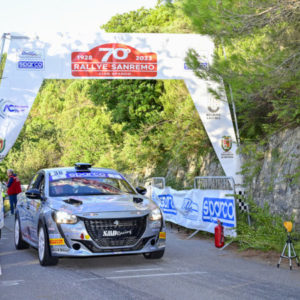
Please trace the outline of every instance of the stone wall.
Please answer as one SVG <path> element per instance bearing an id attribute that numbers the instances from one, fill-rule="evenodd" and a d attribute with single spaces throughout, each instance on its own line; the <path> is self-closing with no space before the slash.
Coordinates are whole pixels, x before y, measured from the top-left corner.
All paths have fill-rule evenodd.
<path id="1" fill-rule="evenodd" d="M 300 127 L 294 129 L 290 129 L 273 135 L 264 146 L 258 146 L 253 154 L 248 154 L 245 158 L 246 165 L 245 169 L 246 173 L 246 182 L 248 179 L 248 184 L 247 188 L 255 201 L 262 205 L 267 202 L 272 212 L 281 214 L 289 217 L 293 214 L 299 228 L 300 224 Z"/>
<path id="2" fill-rule="evenodd" d="M 243 165 L 245 185 L 248 196 L 261 206 L 268 202 L 271 212 L 280 214 L 289 218 L 294 214 L 297 227 L 300 231 L 300 127 L 296 128 L 290 129 L 275 134 L 259 145 L 252 144 L 251 147 L 243 146 Z M 216 157 L 215 153 L 211 153 L 204 158 L 201 158 L 197 165 L 201 167 L 196 172 L 195 176 L 224 176 L 224 173 Z M 191 168 L 186 172 L 194 171 L 194 164 L 191 164 Z M 181 174 L 176 175 L 180 177 L 184 177 L 182 170 Z"/>

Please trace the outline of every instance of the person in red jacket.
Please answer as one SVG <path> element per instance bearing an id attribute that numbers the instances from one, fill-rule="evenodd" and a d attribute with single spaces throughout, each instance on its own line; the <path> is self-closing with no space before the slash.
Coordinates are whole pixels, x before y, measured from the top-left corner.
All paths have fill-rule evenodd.
<path id="1" fill-rule="evenodd" d="M 7 194 L 9 197 L 11 214 L 13 215 L 14 214 L 14 210 L 16 206 L 17 202 L 17 195 L 22 192 L 21 188 L 21 184 L 19 179 L 16 174 L 15 175 L 12 169 L 8 169 L 7 172 L 8 177 L 9 175 L 9 179 L 7 183 Z"/>

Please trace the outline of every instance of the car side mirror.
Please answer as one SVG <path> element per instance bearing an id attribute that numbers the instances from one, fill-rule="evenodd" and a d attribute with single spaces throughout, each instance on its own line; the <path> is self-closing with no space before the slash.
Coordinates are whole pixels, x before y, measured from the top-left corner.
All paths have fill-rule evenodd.
<path id="1" fill-rule="evenodd" d="M 26 190 L 25 194 L 27 198 L 32 199 L 38 199 L 42 200 L 41 192 L 37 189 L 31 189 L 27 191 Z"/>
<path id="2" fill-rule="evenodd" d="M 145 187 L 139 186 L 135 188 L 137 189 L 136 190 L 139 194 L 144 195 L 147 193 L 147 189 Z"/>

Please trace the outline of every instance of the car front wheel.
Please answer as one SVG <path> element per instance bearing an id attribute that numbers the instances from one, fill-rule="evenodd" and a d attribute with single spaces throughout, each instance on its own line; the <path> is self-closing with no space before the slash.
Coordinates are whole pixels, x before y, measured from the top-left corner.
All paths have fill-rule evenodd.
<path id="1" fill-rule="evenodd" d="M 165 250 L 163 249 L 164 250 L 154 251 L 156 252 L 143 253 L 144 257 L 147 259 L 159 259 L 163 257 L 164 253 Z"/>
<path id="2" fill-rule="evenodd" d="M 18 215 L 16 215 L 15 222 L 14 234 L 15 248 L 18 250 L 25 249 L 29 247 L 29 245 L 23 240 L 21 230 L 20 221 Z"/>
<path id="3" fill-rule="evenodd" d="M 58 262 L 58 258 L 51 255 L 49 245 L 49 240 L 48 235 L 46 231 L 45 226 L 41 225 L 40 226 L 38 230 L 38 253 L 40 264 L 43 266 L 56 265 Z"/>

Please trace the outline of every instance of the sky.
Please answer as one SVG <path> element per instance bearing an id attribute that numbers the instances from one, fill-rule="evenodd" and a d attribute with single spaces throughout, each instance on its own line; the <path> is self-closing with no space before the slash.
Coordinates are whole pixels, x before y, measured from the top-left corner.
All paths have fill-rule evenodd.
<path id="1" fill-rule="evenodd" d="M 156 6 L 157 0 L 0 0 L 0 37 L 3 33 L 20 32 L 24 33 L 65 32 L 83 32 L 88 31 L 95 32 L 100 30 L 100 26 L 108 21 L 112 16 L 141 8 L 141 7 L 150 8 Z"/>

